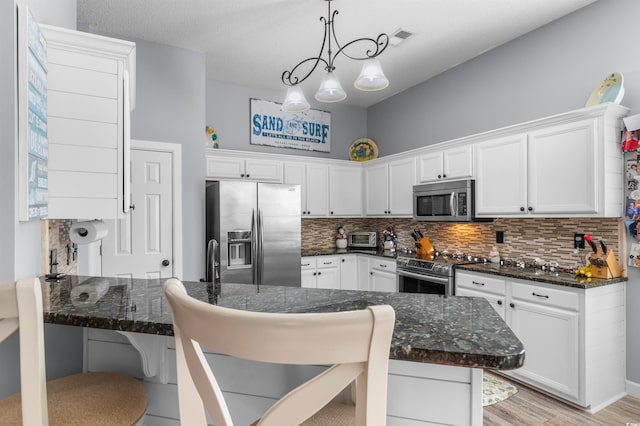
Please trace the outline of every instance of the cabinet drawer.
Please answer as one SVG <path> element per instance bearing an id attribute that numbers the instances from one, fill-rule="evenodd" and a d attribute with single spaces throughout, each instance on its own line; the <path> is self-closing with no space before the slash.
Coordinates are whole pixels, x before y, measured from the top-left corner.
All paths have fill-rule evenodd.
<path id="1" fill-rule="evenodd" d="M 340 264 L 340 258 L 337 256 L 321 256 L 316 258 L 316 267 L 319 268 L 334 268 L 339 266 Z"/>
<path id="2" fill-rule="evenodd" d="M 572 292 L 559 289 L 554 289 L 543 286 L 539 286 L 519 283 L 512 283 L 512 298 L 515 300 L 521 300 L 554 307 L 577 311 L 579 307 L 579 294 Z"/>
<path id="3" fill-rule="evenodd" d="M 391 261 L 389 261 L 379 260 L 374 258 L 370 260 L 371 269 L 385 271 L 393 273 L 397 272 L 396 271 L 396 263 Z"/>
<path id="4" fill-rule="evenodd" d="M 302 257 L 301 260 L 301 269 L 304 270 L 312 270 L 316 269 L 316 257 Z"/>
<path id="5" fill-rule="evenodd" d="M 456 272 L 455 288 L 468 288 L 476 291 L 487 292 L 503 295 L 506 293 L 506 283 L 504 279 L 496 278 L 484 275 L 466 273 L 464 272 Z"/>

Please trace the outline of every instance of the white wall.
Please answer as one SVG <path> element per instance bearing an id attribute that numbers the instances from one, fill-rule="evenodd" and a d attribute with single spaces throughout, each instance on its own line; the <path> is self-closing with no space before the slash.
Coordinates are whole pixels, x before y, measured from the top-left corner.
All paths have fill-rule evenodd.
<path id="1" fill-rule="evenodd" d="M 348 160 L 348 148 L 354 140 L 366 136 L 366 109 L 340 103 L 328 104 L 310 100 L 312 108 L 331 112 L 331 153 L 291 149 L 250 144 L 250 98 L 254 98 L 278 102 L 282 102 L 286 93 L 286 88 L 283 84 L 281 91 L 274 91 L 250 88 L 208 80 L 206 84 L 206 115 L 207 125 L 214 127 L 219 138 L 220 148 L 225 149 L 317 157 Z"/>
<path id="2" fill-rule="evenodd" d="M 586 100 L 607 74 L 618 71 L 624 74 L 626 92 L 622 104 L 630 108 L 632 114 L 640 112 L 640 59 L 638 26 L 635 22 L 640 14 L 640 3 L 636 0 L 602 0 L 517 39 L 368 109 L 368 135 L 378 142 L 386 154 L 404 151 L 422 146 L 584 107 Z M 640 301 L 640 272 L 630 267 L 627 290 L 627 379 L 640 385 L 640 329 L 635 325 L 640 324 L 640 311 L 636 308 Z"/>

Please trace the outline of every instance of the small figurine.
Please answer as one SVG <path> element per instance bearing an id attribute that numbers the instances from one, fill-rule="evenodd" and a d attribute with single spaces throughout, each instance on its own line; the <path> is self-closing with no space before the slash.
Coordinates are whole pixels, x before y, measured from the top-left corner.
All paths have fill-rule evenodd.
<path id="1" fill-rule="evenodd" d="M 340 249 L 345 249 L 347 246 L 347 236 L 345 231 L 342 225 L 341 225 L 337 228 L 336 243 L 336 247 Z"/>

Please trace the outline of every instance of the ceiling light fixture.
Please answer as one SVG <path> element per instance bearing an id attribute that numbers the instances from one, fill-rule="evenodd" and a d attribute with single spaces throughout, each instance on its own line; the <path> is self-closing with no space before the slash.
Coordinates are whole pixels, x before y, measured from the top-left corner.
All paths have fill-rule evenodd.
<path id="1" fill-rule="evenodd" d="M 322 102 L 337 102 L 343 100 L 347 96 L 334 72 L 335 68 L 334 63 L 337 56 L 341 53 L 351 59 L 366 61 L 363 66 L 361 72 L 354 85 L 357 89 L 365 91 L 375 91 L 385 89 L 390 83 L 385 76 L 378 60 L 374 59 L 384 51 L 389 43 L 389 36 L 385 33 L 379 34 L 376 39 L 370 38 L 359 38 L 341 46 L 335 34 L 334 20 L 339 10 L 331 11 L 331 0 L 326 0 L 328 5 L 328 12 L 327 17 L 320 17 L 320 21 L 324 23 L 324 37 L 318 56 L 305 59 L 301 61 L 290 70 L 283 71 L 282 82 L 289 87 L 283 106 L 283 110 L 293 112 L 307 110 L 309 106 L 300 87 L 297 86 L 308 78 L 322 61 L 326 73 L 316 94 L 315 99 Z M 356 44 L 368 47 L 364 52 L 358 55 L 347 51 L 355 48 Z M 326 59 L 322 57 L 325 50 L 326 46 Z M 309 71 L 304 74 L 304 70 L 310 67 Z M 333 51 L 334 45 L 337 50 Z"/>

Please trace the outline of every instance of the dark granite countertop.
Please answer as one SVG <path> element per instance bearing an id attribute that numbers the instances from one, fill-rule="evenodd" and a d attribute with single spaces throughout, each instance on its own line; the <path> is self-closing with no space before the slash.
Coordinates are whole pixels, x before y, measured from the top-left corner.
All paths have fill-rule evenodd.
<path id="1" fill-rule="evenodd" d="M 585 289 L 598 287 L 621 282 L 627 281 L 627 277 L 622 277 L 609 279 L 578 277 L 574 274 L 563 272 L 550 272 L 535 268 L 521 268 L 513 266 L 502 266 L 489 263 L 487 264 L 477 264 L 457 265 L 456 269 L 496 275 L 507 277 L 540 282 L 570 287 Z"/>
<path id="2" fill-rule="evenodd" d="M 363 254 L 390 259 L 394 259 L 398 256 L 395 250 L 385 250 L 381 248 L 374 248 L 370 249 L 362 248 L 348 248 L 344 249 L 330 248 L 320 248 L 318 249 L 310 249 L 304 250 L 300 253 L 303 257 L 312 256 L 337 255 L 346 254 Z"/>
<path id="3" fill-rule="evenodd" d="M 225 307 L 261 312 L 327 312 L 360 309 L 369 305 L 390 304 L 396 311 L 396 323 L 390 351 L 390 359 L 470 367 L 509 370 L 522 366 L 525 358 L 523 345 L 484 298 L 464 297 L 447 297 L 434 295 L 300 288 L 238 284 L 218 284 L 194 282 L 184 282 L 187 292 L 199 300 Z M 163 335 L 173 335 L 171 318 L 162 293 L 162 280 L 67 276 L 58 281 L 48 282 L 41 278 L 44 300 L 45 322 L 49 323 Z M 72 289 L 80 285 L 100 286 L 104 294 L 94 303 L 80 302 L 71 297 Z"/>

